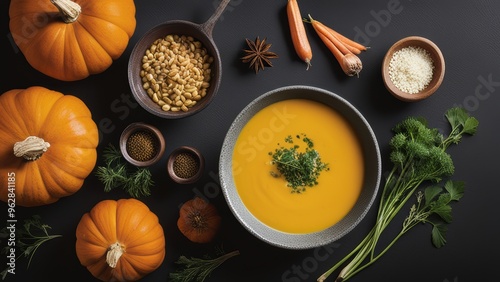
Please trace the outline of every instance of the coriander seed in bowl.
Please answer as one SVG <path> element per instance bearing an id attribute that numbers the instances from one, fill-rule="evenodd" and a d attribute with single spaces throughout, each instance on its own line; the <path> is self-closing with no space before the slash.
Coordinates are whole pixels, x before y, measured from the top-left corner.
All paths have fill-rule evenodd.
<path id="1" fill-rule="evenodd" d="M 382 73 L 384 84 L 391 94 L 400 100 L 409 102 L 422 100 L 433 94 L 440 86 L 444 77 L 445 69 L 444 58 L 438 46 L 428 39 L 417 36 L 409 36 L 398 41 L 389 49 L 384 58 L 382 66 Z"/>
<path id="2" fill-rule="evenodd" d="M 126 150 L 129 156 L 134 159 L 141 162 L 151 160 L 157 153 L 158 142 L 157 141 L 152 133 L 148 131 L 136 131 L 130 135 L 126 142 Z"/>
<path id="3" fill-rule="evenodd" d="M 188 184 L 193 183 L 200 179 L 203 173 L 205 164 L 204 158 L 200 151 L 195 148 L 188 146 L 181 146 L 173 151 L 170 155 L 167 162 L 167 170 L 171 179 L 177 183 L 182 184 Z"/>
<path id="4" fill-rule="evenodd" d="M 163 154 L 165 149 L 165 142 L 162 134 L 157 128 L 151 125 L 140 122 L 136 122 L 127 126 L 123 131 L 120 137 L 120 150 L 123 156 L 129 163 L 138 167 L 143 167 L 150 166 L 159 161 Z"/>

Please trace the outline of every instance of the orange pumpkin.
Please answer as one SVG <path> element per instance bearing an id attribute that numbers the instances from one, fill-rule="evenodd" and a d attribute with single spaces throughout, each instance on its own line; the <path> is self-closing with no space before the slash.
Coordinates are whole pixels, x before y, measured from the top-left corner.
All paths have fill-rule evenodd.
<path id="1" fill-rule="evenodd" d="M 68 196 L 78 191 L 82 186 L 85 179 L 91 172 L 95 166 L 97 158 L 98 132 L 97 125 L 92 119 L 90 111 L 83 101 L 73 95 L 67 95 L 42 87 L 35 86 L 25 89 L 16 89 L 5 92 L 0 97 L 0 184 L 0 199 L 5 202 L 14 198 L 17 206 L 38 206 L 52 203 L 63 197 Z"/>
<path id="2" fill-rule="evenodd" d="M 92 74 L 100 73 L 107 69 L 125 50 L 136 26 L 135 11 L 135 5 L 133 0 L 11 0 L 9 11 L 10 20 L 9 24 L 12 37 L 30 65 L 39 71 L 51 77 L 65 81 L 73 81 L 85 78 Z"/>
<path id="3" fill-rule="evenodd" d="M 133 198 L 116 200 L 104 200 L 95 205 L 90 212 L 83 215 L 76 229 L 76 253 L 80 263 L 88 269 L 93 276 L 103 281 L 136 281 L 158 268 L 163 262 L 165 255 L 165 239 L 163 230 L 156 215 L 142 202 Z"/>

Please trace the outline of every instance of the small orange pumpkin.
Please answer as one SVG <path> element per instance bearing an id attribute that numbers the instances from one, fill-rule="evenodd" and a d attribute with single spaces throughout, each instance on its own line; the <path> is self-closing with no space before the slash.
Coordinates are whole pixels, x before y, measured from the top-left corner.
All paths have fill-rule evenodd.
<path id="1" fill-rule="evenodd" d="M 31 66 L 41 72 L 51 77 L 65 81 L 73 81 L 85 78 L 92 74 L 101 73 L 109 67 L 113 61 L 120 57 L 126 48 L 136 26 L 135 11 L 135 5 L 133 0 L 11 0 L 9 11 L 10 20 L 9 25 L 13 39 Z"/>
<path id="2" fill-rule="evenodd" d="M 80 263 L 88 269 L 93 276 L 103 281 L 136 281 L 158 268 L 163 262 L 165 255 L 165 239 L 163 229 L 159 222 L 158 217 L 142 202 L 133 198 L 116 200 L 104 200 L 95 205 L 90 212 L 83 215 L 76 229 L 76 253 Z"/>
<path id="3" fill-rule="evenodd" d="M 81 188 L 86 177 L 92 172 L 97 160 L 98 131 L 96 123 L 92 119 L 91 112 L 81 99 L 71 95 L 66 95 L 40 86 L 33 86 L 26 89 L 16 89 L 5 92 L 0 97 L 0 184 L 0 199 L 5 202 L 14 197 L 16 205 L 29 207 L 53 203 L 62 197 L 68 196 L 76 192 Z"/>
<path id="4" fill-rule="evenodd" d="M 219 231 L 221 223 L 221 218 L 215 206 L 199 197 L 196 197 L 187 201 L 181 206 L 177 225 L 181 233 L 192 242 L 199 243 L 208 243 L 212 241 Z"/>

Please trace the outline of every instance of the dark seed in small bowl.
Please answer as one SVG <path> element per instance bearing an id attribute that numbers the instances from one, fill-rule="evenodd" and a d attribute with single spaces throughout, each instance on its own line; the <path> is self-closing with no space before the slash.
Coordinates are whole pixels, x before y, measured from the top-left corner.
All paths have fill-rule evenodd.
<path id="1" fill-rule="evenodd" d="M 204 168 L 204 158 L 200 152 L 196 149 L 192 147 L 186 146 L 181 146 L 173 151 L 170 155 L 168 159 L 167 166 L 167 170 L 172 180 L 177 183 L 184 184 L 194 183 L 202 176 Z"/>
<path id="2" fill-rule="evenodd" d="M 131 124 L 125 128 L 120 137 L 120 150 L 124 158 L 133 165 L 140 167 L 144 167 L 152 165 L 158 161 L 163 155 L 165 148 L 165 142 L 162 134 L 156 127 L 143 123 L 138 122 Z"/>

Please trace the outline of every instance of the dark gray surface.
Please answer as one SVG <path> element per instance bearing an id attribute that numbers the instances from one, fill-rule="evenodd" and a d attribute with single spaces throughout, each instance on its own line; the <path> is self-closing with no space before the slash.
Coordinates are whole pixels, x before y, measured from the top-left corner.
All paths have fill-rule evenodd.
<path id="1" fill-rule="evenodd" d="M 345 76 L 335 60 L 308 25 L 307 29 L 314 53 L 311 67 L 307 72 L 293 50 L 286 18 L 285 1 L 249 0 L 233 0 L 214 29 L 213 36 L 221 54 L 223 66 L 222 83 L 216 98 L 204 111 L 182 120 L 162 120 L 146 112 L 133 101 L 127 78 L 128 57 L 135 42 L 149 29 L 166 20 L 183 19 L 201 23 L 208 19 L 218 3 L 213 0 L 137 0 L 137 28 L 124 54 L 105 72 L 77 82 L 61 82 L 39 73 L 29 66 L 23 56 L 12 43 L 8 27 L 8 1 L 1 1 L 2 60 L 4 71 L 0 92 L 37 85 L 80 97 L 87 103 L 101 132 L 99 154 L 109 142 L 117 144 L 120 133 L 131 122 L 142 121 L 157 126 L 164 134 L 167 146 L 164 158 L 152 168 L 156 185 L 152 196 L 142 199 L 159 217 L 165 231 L 167 254 L 162 266 L 142 281 L 165 281 L 179 255 L 200 256 L 212 250 L 215 244 L 222 243 L 227 251 L 238 249 L 242 253 L 217 269 L 207 281 L 313 281 L 352 249 L 362 239 L 373 223 L 375 209 L 348 235 L 324 248 L 300 251 L 279 249 L 262 242 L 244 229 L 232 215 L 225 202 L 217 179 L 218 158 L 223 139 L 233 119 L 249 102 L 267 91 L 284 86 L 298 84 L 320 87 L 336 93 L 351 102 L 369 121 L 378 138 L 383 160 L 383 172 L 388 171 L 387 152 L 392 126 L 408 115 L 425 116 L 430 124 L 446 133 L 448 129 L 442 114 L 451 106 L 464 105 L 480 122 L 478 135 L 449 150 L 457 165 L 454 179 L 466 181 L 466 193 L 461 202 L 453 207 L 454 222 L 449 226 L 447 245 L 439 250 L 431 246 L 429 226 L 418 226 L 405 236 L 377 263 L 354 277 L 352 281 L 419 281 L 433 282 L 456 281 L 498 281 L 497 259 L 489 259 L 500 251 L 497 203 L 500 195 L 497 184 L 499 151 L 495 139 L 500 114 L 497 93 L 500 88 L 499 48 L 500 38 L 500 1 L 430 1 L 392 0 L 362 1 L 330 0 L 300 1 L 301 11 L 372 47 L 360 56 L 365 66 L 358 79 Z M 24 262 L 18 262 L 15 276 L 8 276 L 6 281 L 39 281 L 42 277 L 65 281 L 95 281 L 89 272 L 79 264 L 75 251 L 75 229 L 81 216 L 101 200 L 128 197 L 119 190 L 105 193 L 102 185 L 92 173 L 80 191 L 51 205 L 34 208 L 16 208 L 18 219 L 38 213 L 52 228 L 53 233 L 64 236 L 48 243 L 38 250 L 28 271 Z M 427 100 L 411 104 L 396 100 L 383 87 L 380 68 L 385 51 L 396 41 L 410 35 L 419 35 L 432 39 L 441 49 L 446 59 L 446 74 L 441 88 Z M 199 245 L 188 242 L 177 229 L 178 205 L 200 192 L 217 205 L 223 216 L 222 232 L 213 244 Z M 166 159 L 171 151 L 182 144 L 199 148 L 206 158 L 206 174 L 196 185 L 178 186 L 166 177 Z M 258 36 L 267 39 L 280 58 L 273 60 L 274 66 L 256 74 L 240 61 L 246 38 L 253 39 Z M 389 229 L 387 233 L 397 232 L 403 213 Z M 0 203 L 0 218 L 5 218 L 6 204 Z"/>

